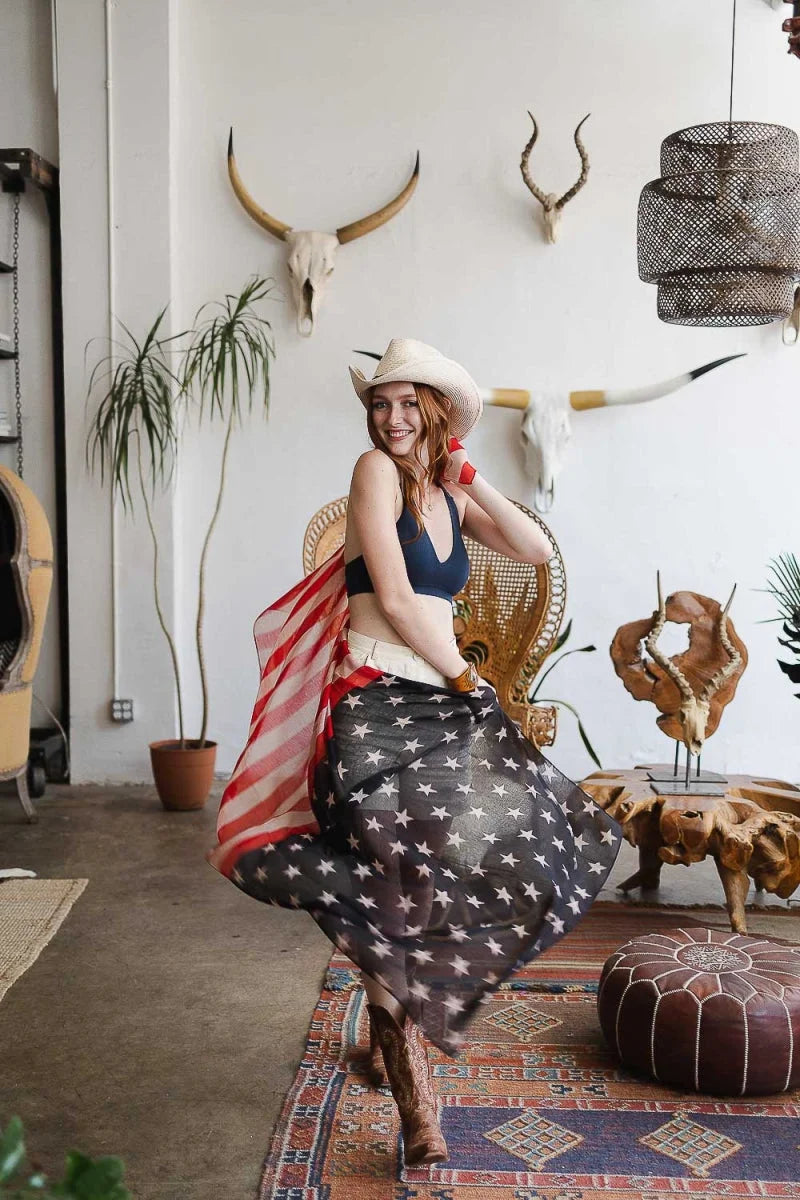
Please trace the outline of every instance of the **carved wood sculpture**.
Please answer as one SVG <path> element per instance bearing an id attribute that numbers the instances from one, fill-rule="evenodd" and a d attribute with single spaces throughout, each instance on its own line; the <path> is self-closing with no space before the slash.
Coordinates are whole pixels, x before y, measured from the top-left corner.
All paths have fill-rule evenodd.
<path id="1" fill-rule="evenodd" d="M 657 889 L 663 863 L 689 865 L 712 856 L 723 886 L 732 930 L 746 933 L 745 901 L 751 876 L 757 887 L 787 899 L 800 884 L 800 789 L 782 781 L 739 775 L 729 776 L 725 796 L 659 794 L 648 773 L 657 773 L 656 767 L 638 767 L 632 771 L 594 772 L 580 786 L 621 825 L 627 841 L 639 848 L 639 869 L 618 887 L 624 893 L 636 888 Z"/>
<path id="2" fill-rule="evenodd" d="M 554 193 L 545 193 L 532 179 L 529 169 L 529 160 L 531 151 L 538 137 L 538 126 L 533 114 L 529 112 L 533 127 L 533 132 L 522 153 L 520 164 L 521 173 L 526 186 L 542 206 L 546 241 L 551 244 L 555 243 L 558 237 L 562 210 L 586 183 L 590 167 L 589 158 L 580 136 L 580 130 L 590 114 L 581 120 L 575 130 L 574 139 L 581 162 L 581 173 L 575 184 L 560 197 Z"/>
<path id="3" fill-rule="evenodd" d="M 724 708 L 733 697 L 739 680 L 747 664 L 747 651 L 729 619 L 728 612 L 735 590 L 735 586 L 724 608 L 714 599 L 687 591 L 676 592 L 663 600 L 659 575 L 657 580 L 658 607 L 651 617 L 628 623 L 617 630 L 610 648 L 614 669 L 628 691 L 637 699 L 653 702 L 661 713 L 656 724 L 667 736 L 683 742 L 689 754 L 699 754 L 705 740 L 716 731 Z M 689 625 L 689 646 L 683 653 L 670 658 L 656 645 L 666 621 Z M 641 650 L 642 642 L 653 659 L 644 658 Z"/>

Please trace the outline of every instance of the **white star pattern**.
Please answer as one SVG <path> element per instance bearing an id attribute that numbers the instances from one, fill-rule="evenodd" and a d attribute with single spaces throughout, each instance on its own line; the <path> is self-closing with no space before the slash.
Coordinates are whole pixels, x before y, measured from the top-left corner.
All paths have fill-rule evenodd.
<path id="1" fill-rule="evenodd" d="M 412 1017 L 438 1046 L 455 1046 L 463 1039 L 449 1027 L 454 1018 L 489 1000 L 487 992 L 574 927 L 598 893 L 618 850 L 619 830 L 598 805 L 543 758 L 501 709 L 495 693 L 484 683 L 477 699 L 432 692 L 429 686 L 382 673 L 337 700 L 322 715 L 326 721 L 313 770 L 312 814 L 286 806 L 283 810 L 308 830 L 241 854 L 229 870 L 234 880 L 264 901 L 309 910 L 325 932 L 353 961 L 396 995 L 407 995 Z M 267 873 L 262 855 L 278 852 L 279 858 Z"/>

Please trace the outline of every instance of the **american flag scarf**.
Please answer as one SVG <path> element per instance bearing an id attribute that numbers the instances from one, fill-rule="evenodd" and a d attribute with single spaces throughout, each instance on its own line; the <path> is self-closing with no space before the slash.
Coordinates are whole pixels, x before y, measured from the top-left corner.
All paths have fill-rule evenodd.
<path id="1" fill-rule="evenodd" d="M 261 677 L 247 739 L 221 800 L 217 824 L 218 846 L 207 856 L 213 866 L 230 878 L 238 858 L 246 852 L 297 834 L 319 832 L 311 805 L 314 772 L 331 734 L 331 709 L 350 688 L 363 685 L 381 675 L 373 668 L 350 665 L 347 638 L 349 615 L 344 575 L 344 553 L 342 548 L 272 604 L 255 620 L 254 635 Z"/>
<path id="2" fill-rule="evenodd" d="M 347 647 L 348 609 L 342 550 L 268 608 L 256 621 L 255 636 L 262 675 L 247 742 L 222 799 L 218 823 L 219 846 L 209 855 L 213 864 L 247 894 L 265 902 L 306 910 L 339 948 L 396 997 L 426 1035 L 447 1054 L 456 1054 L 465 1027 L 486 994 L 573 927 L 596 897 L 615 859 L 621 835 L 617 826 L 580 788 L 549 763 L 504 712 L 491 685 L 483 680 L 473 693 L 460 694 L 369 666 Z"/>

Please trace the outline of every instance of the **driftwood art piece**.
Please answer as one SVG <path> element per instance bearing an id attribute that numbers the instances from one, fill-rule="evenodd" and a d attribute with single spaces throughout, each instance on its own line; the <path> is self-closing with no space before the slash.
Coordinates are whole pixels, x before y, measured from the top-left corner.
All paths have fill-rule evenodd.
<path id="1" fill-rule="evenodd" d="M 522 153 L 520 164 L 521 174 L 527 187 L 542 207 L 542 211 L 546 241 L 553 245 L 558 239 L 562 211 L 564 207 L 581 189 L 586 183 L 590 167 L 589 157 L 580 136 L 580 130 L 590 114 L 582 119 L 575 130 L 574 139 L 581 163 L 580 176 L 574 185 L 560 197 L 554 193 L 546 193 L 534 182 L 529 169 L 529 160 L 532 149 L 538 137 L 538 126 L 533 114 L 529 112 L 533 127 L 533 132 Z"/>
<path id="2" fill-rule="evenodd" d="M 687 769 L 690 755 L 699 755 L 705 741 L 718 727 L 723 708 L 730 702 L 747 663 L 746 647 L 736 633 L 727 614 L 736 588 L 723 608 L 715 599 L 686 591 L 675 592 L 663 600 L 659 574 L 657 579 L 658 607 L 652 616 L 621 626 L 616 632 L 610 650 L 614 668 L 627 690 L 637 699 L 653 702 L 660 712 L 656 725 L 668 736 L 687 746 Z M 689 647 L 681 654 L 670 657 L 657 645 L 666 621 L 689 625 Z M 642 654 L 642 643 L 651 657 Z"/>
<path id="3" fill-rule="evenodd" d="M 419 153 L 411 176 L 405 186 L 393 200 L 375 212 L 337 229 L 334 234 L 312 231 L 296 230 L 271 215 L 261 208 L 245 188 L 238 170 L 233 149 L 233 132 L 231 128 L 228 147 L 228 172 L 234 192 L 247 213 L 265 230 L 286 243 L 288 248 L 287 262 L 296 312 L 298 333 L 310 337 L 328 279 L 333 271 L 339 246 L 368 234 L 387 222 L 405 206 L 416 188 L 419 176 Z"/>
<path id="4" fill-rule="evenodd" d="M 668 795 L 657 792 L 651 777 L 664 771 L 658 767 L 639 767 L 633 770 L 596 772 L 581 782 L 581 787 L 620 824 L 627 841 L 639 849 L 639 869 L 618 887 L 623 893 L 636 888 L 657 889 L 663 863 L 690 865 L 712 856 L 723 886 L 732 930 L 746 933 L 745 902 L 751 876 L 757 887 L 787 899 L 800 884 L 800 790 L 787 782 L 731 774 L 721 797 L 700 794 Z"/>

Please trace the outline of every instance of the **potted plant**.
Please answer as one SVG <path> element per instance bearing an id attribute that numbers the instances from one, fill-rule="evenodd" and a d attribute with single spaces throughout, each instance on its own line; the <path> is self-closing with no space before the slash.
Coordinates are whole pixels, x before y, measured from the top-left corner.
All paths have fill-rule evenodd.
<path id="1" fill-rule="evenodd" d="M 766 590 L 776 598 L 780 615 L 771 619 L 781 621 L 784 638 L 778 637 L 779 644 L 789 650 L 795 657 L 797 661 L 793 662 L 777 661 L 780 668 L 795 686 L 800 684 L 800 565 L 795 555 L 788 553 L 770 561 L 768 567 L 772 575 Z M 800 692 L 794 694 L 800 699 Z"/>
<path id="2" fill-rule="evenodd" d="M 274 355 L 270 325 L 253 308 L 270 291 L 268 281 L 257 277 L 249 281 L 238 295 L 227 295 L 223 301 L 202 306 L 191 330 L 167 338 L 160 333 L 166 309 L 161 311 L 141 343 L 123 326 L 127 338 L 93 369 L 88 394 L 101 387 L 102 392 L 85 445 L 89 468 L 99 465 L 101 482 L 108 478 L 126 510 L 134 505 L 129 470 L 132 461 L 135 468 L 135 495 L 140 496 L 153 546 L 153 591 L 157 617 L 168 646 L 176 688 L 179 736 L 150 743 L 150 754 L 155 783 L 163 805 L 170 809 L 196 809 L 204 805 L 214 774 L 216 743 L 207 738 L 209 695 L 203 639 L 208 551 L 222 504 L 232 432 L 258 401 L 265 416 L 269 406 L 269 359 Z M 185 737 L 183 695 L 177 651 L 161 605 L 158 582 L 159 545 L 152 510 L 156 488 L 168 485 L 177 458 L 181 408 L 184 415 L 225 425 L 216 498 L 199 560 L 195 640 L 202 695 L 202 719 L 198 738 Z"/>

